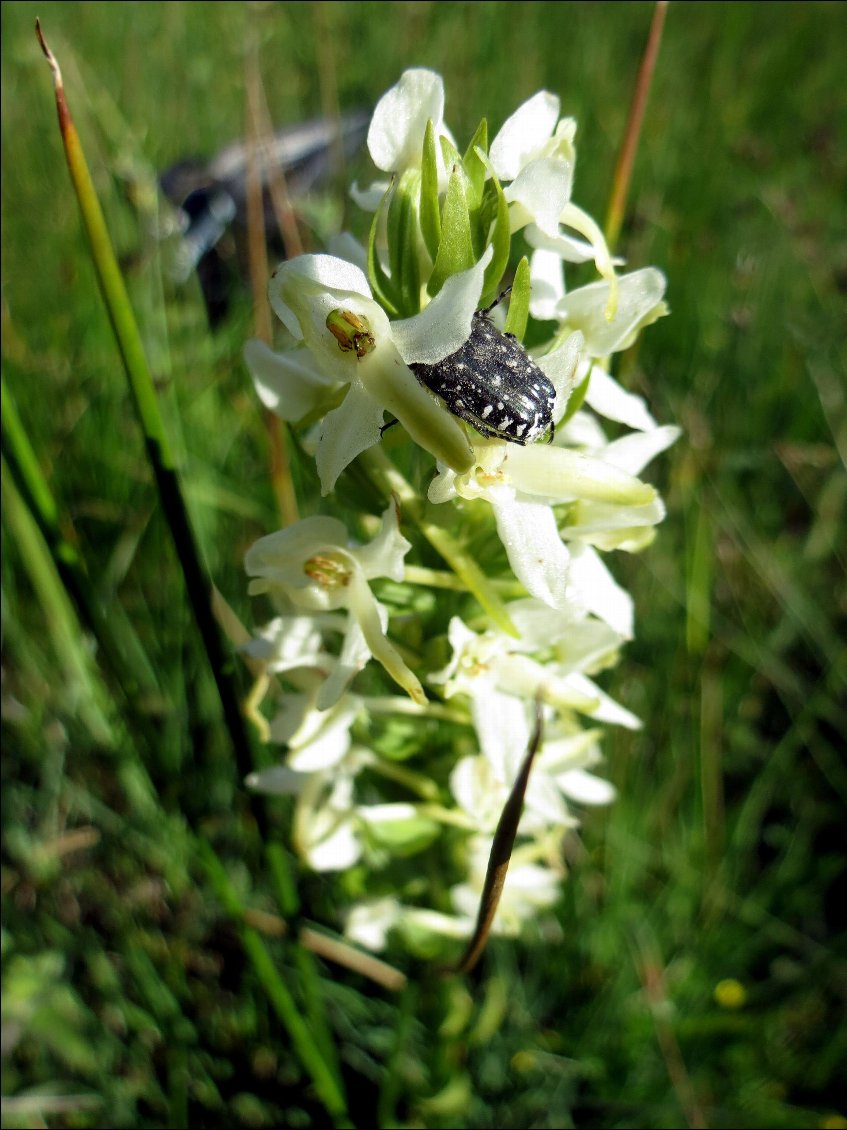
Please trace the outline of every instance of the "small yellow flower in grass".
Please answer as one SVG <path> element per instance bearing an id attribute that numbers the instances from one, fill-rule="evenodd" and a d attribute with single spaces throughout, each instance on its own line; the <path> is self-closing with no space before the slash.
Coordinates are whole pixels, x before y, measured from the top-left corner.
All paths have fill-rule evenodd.
<path id="1" fill-rule="evenodd" d="M 730 978 L 722 980 L 715 986 L 713 994 L 715 1001 L 720 1007 L 730 1010 L 738 1010 L 745 1005 L 747 997 L 746 989 L 739 981 Z"/>
<path id="2" fill-rule="evenodd" d="M 511 1061 L 512 1068 L 517 1072 L 524 1074 L 536 1070 L 539 1066 L 537 1057 L 532 1050 L 523 1049 L 514 1054 Z"/>

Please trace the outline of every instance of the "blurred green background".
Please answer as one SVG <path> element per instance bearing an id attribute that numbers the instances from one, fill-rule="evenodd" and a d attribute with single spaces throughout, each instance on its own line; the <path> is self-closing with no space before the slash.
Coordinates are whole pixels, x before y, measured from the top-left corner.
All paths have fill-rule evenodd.
<path id="1" fill-rule="evenodd" d="M 493 943 L 473 979 L 450 983 L 392 951 L 411 986 L 398 995 L 329 963 L 318 970 L 355 1125 L 506 1127 L 846 1127 L 845 769 L 845 328 L 847 324 L 847 6 L 811 3 L 671 3 L 619 248 L 633 268 L 655 263 L 667 273 L 671 316 L 648 330 L 620 378 L 685 435 L 650 471 L 669 504 L 657 541 L 643 556 L 613 562 L 636 599 L 637 633 L 608 689 L 645 720 L 642 733 L 609 732 L 606 772 L 621 794 L 610 810 L 587 815 L 561 912 L 561 940 Z M 332 103 L 369 109 L 408 65 L 432 66 L 445 77 L 448 122 L 462 148 L 483 114 L 494 129 L 536 89 L 551 89 L 579 123 L 575 201 L 602 220 L 653 5 L 645 3 L 5 3 L 2 5 L 2 324 L 4 377 L 58 506 L 59 517 L 121 639 L 134 641 L 134 711 L 128 711 L 108 657 L 94 651 L 4 464 L 2 592 L 3 632 L 3 1126 L 314 1126 L 327 1120 L 201 860 L 200 841 L 212 842 L 245 906 L 274 913 L 258 829 L 248 811 L 88 257 L 58 137 L 49 71 L 32 34 L 36 14 L 63 68 L 68 95 L 126 276 L 174 439 L 182 452 L 191 511 L 213 578 L 245 619 L 249 616 L 241 564 L 245 547 L 275 525 L 265 427 L 239 354 L 251 322 L 246 293 L 220 330 L 210 334 L 196 285 L 175 291 L 163 269 L 155 175 L 188 155 L 210 155 L 243 132 L 246 45 L 255 42 L 275 124 L 318 116 Z M 300 893 L 310 918 L 338 927 L 333 882 L 305 875 Z M 270 939 L 272 957 L 296 993 L 306 973 L 293 948 Z M 318 230 L 340 212 L 339 197 L 314 213 Z M 351 169 L 366 184 L 373 175 L 364 156 Z"/>

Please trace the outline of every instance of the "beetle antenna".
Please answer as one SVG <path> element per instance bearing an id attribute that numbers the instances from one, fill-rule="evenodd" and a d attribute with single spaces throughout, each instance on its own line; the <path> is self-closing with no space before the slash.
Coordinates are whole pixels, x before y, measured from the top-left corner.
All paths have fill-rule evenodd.
<path id="1" fill-rule="evenodd" d="M 489 306 L 477 312 L 479 316 L 487 316 L 512 290 L 512 284 L 505 288 Z"/>

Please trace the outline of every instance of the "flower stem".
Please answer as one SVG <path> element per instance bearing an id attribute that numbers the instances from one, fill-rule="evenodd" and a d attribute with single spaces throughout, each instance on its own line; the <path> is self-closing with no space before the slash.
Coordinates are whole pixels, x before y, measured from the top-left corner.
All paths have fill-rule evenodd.
<path id="1" fill-rule="evenodd" d="M 245 104 L 247 245 L 250 282 L 253 301 L 254 335 L 268 345 L 272 345 L 272 322 L 267 290 L 269 273 L 264 212 L 263 176 L 267 178 L 267 184 L 287 258 L 302 253 L 303 248 L 282 170 L 264 158 L 267 169 L 260 168 L 260 152 L 264 151 L 272 134 L 262 84 L 258 55 L 258 44 L 256 31 L 251 27 L 245 57 Z M 297 521 L 299 514 L 287 447 L 288 429 L 278 417 L 266 409 L 264 416 L 270 449 L 270 477 L 283 525 L 290 525 Z"/>

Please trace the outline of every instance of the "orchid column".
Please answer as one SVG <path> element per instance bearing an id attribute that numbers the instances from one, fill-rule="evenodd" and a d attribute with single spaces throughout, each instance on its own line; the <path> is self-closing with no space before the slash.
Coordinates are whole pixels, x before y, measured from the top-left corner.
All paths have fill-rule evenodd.
<path id="1" fill-rule="evenodd" d="M 373 216 L 367 249 L 343 236 L 332 255 L 306 255 L 282 264 L 270 282 L 270 298 L 287 338 L 281 353 L 251 341 L 244 352 L 262 402 L 290 423 L 313 460 L 325 512 L 260 539 L 246 555 L 252 593 L 266 593 L 277 615 L 246 649 L 268 685 L 263 726 L 282 750 L 279 766 L 249 778 L 251 788 L 295 796 L 295 846 L 308 868 L 339 872 L 349 936 L 378 950 L 394 928 L 420 953 L 438 953 L 439 939 L 471 934 L 493 832 L 530 740 L 536 701 L 543 704 L 542 742 L 529 782 L 514 853 L 494 929 L 512 935 L 550 915 L 564 877 L 561 835 L 577 824 L 580 806 L 610 803 L 614 789 L 597 775 L 604 726 L 638 727 L 639 720 L 605 693 L 596 678 L 615 663 L 635 624 L 631 598 L 614 579 L 614 554 L 647 547 L 665 510 L 655 489 L 638 477 L 648 462 L 677 438 L 678 428 L 658 426 L 641 399 L 619 387 L 606 362 L 665 312 L 663 275 L 652 267 L 618 275 L 597 223 L 572 201 L 576 123 L 560 118 L 558 98 L 542 91 L 519 108 L 490 143 L 484 120 L 462 155 L 443 120 L 444 90 L 437 73 L 408 70 L 376 106 L 368 137 L 370 156 L 387 178 L 352 194 Z M 530 354 L 555 389 L 554 440 L 527 445 L 478 433 L 419 381 L 410 365 L 438 366 L 468 341 L 476 313 L 512 282 L 505 331 L 522 340 L 531 316 L 553 330 Z M 593 264 L 598 280 L 568 291 L 565 264 Z M 352 487 L 368 481 L 359 514 L 345 524 Z M 533 253 L 511 270 L 513 237 L 519 232 Z M 363 500 L 382 496 L 376 513 Z M 343 484 L 346 508 L 333 501 Z"/>

